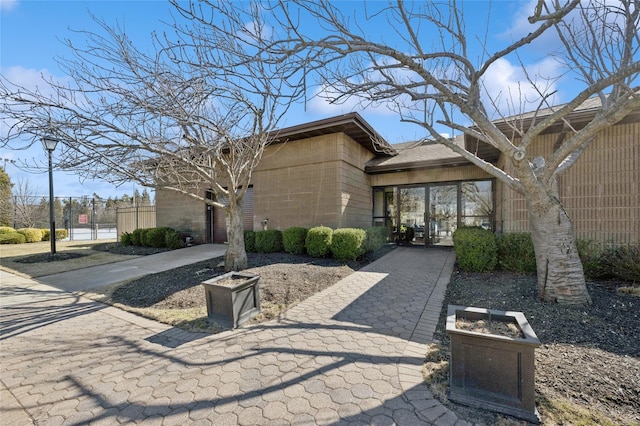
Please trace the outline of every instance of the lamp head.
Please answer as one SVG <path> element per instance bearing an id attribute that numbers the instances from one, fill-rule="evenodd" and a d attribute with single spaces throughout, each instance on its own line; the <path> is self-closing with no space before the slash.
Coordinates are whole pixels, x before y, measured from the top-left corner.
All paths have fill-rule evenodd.
<path id="1" fill-rule="evenodd" d="M 41 139 L 41 141 L 45 150 L 50 151 L 54 151 L 59 141 L 60 140 L 49 137 L 46 136 Z"/>

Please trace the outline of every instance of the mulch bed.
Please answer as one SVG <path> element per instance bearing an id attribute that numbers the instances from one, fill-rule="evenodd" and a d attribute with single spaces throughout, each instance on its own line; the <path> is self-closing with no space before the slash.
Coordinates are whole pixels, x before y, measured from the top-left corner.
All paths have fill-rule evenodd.
<path id="1" fill-rule="evenodd" d="M 507 272 L 467 273 L 456 271 L 448 287 L 435 337 L 448 352 L 449 340 L 445 330 L 447 304 L 452 304 L 523 312 L 543 345 L 536 350 L 536 370 L 535 375 L 538 407 L 544 417 L 544 400 L 565 400 L 589 410 L 597 411 L 614 424 L 640 424 L 640 296 L 616 292 L 617 288 L 632 284 L 627 282 L 609 281 L 588 282 L 587 286 L 593 302 L 591 306 L 563 306 L 551 303 L 543 303 L 536 298 L 536 277 Z M 470 409 L 445 401 L 449 405 L 464 418 L 474 421 L 481 419 L 486 423 L 492 424 L 498 421 L 498 417 L 487 415 L 485 411 Z"/>

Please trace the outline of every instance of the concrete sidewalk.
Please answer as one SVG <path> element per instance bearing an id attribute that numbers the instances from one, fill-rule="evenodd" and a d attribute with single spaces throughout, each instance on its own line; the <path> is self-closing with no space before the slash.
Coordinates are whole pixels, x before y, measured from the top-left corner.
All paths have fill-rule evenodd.
<path id="1" fill-rule="evenodd" d="M 1 335 L 1 424 L 159 424 L 400 424 L 465 424 L 436 400 L 422 382 L 421 369 L 427 344 L 433 335 L 455 258 L 453 251 L 421 248 L 400 248 L 290 309 L 282 319 L 216 335 L 186 332 L 31 281 L 2 272 Z"/>
<path id="2" fill-rule="evenodd" d="M 204 244 L 165 252 L 153 255 L 143 256 L 120 262 L 100 265 L 88 268 L 80 269 L 57 274 L 39 277 L 38 281 L 66 291 L 81 291 L 104 286 L 136 278 L 150 274 L 166 271 L 182 266 L 195 263 L 225 255 L 227 245 L 220 244 Z"/>

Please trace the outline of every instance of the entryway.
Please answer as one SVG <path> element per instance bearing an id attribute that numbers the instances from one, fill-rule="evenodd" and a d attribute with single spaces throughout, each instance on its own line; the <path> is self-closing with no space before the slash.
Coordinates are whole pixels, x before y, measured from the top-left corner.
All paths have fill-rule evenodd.
<path id="1" fill-rule="evenodd" d="M 493 231 L 493 180 L 470 181 L 420 184 L 374 188 L 374 226 L 386 226 L 390 231 L 390 238 L 401 244 L 447 246 L 453 246 L 452 233 L 460 226 L 479 226 Z"/>

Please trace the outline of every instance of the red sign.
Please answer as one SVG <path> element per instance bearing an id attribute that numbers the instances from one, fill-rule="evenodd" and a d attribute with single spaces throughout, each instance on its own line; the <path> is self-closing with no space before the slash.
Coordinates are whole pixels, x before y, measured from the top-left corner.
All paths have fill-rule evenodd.
<path id="1" fill-rule="evenodd" d="M 81 224 L 87 224 L 88 222 L 88 215 L 84 214 L 80 214 L 78 218 L 78 223 Z"/>

